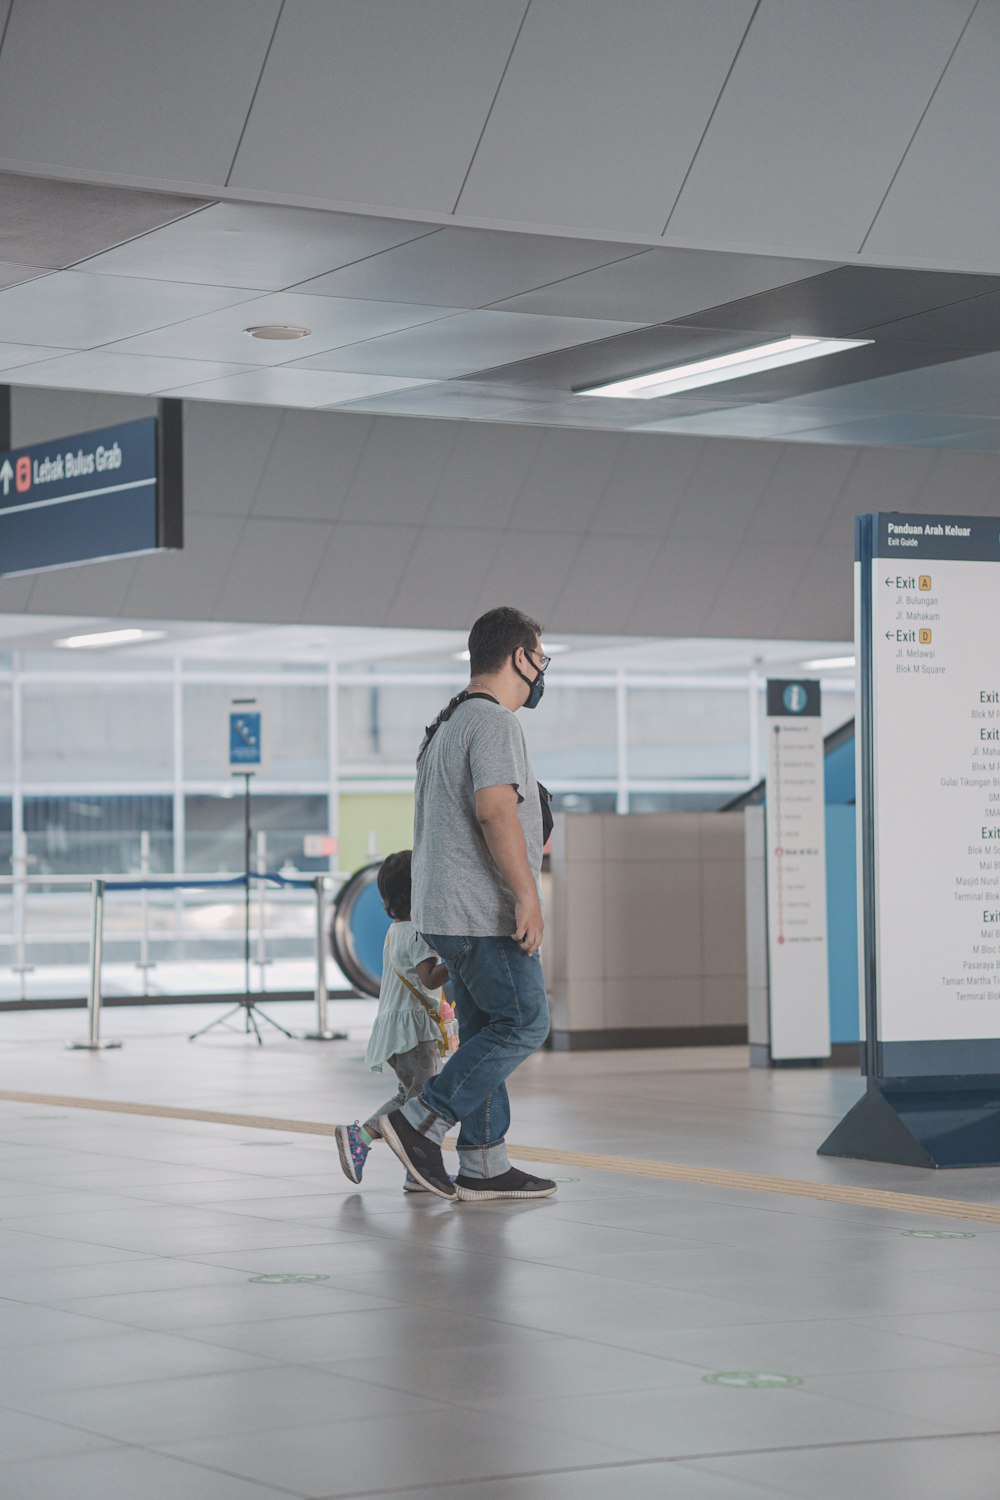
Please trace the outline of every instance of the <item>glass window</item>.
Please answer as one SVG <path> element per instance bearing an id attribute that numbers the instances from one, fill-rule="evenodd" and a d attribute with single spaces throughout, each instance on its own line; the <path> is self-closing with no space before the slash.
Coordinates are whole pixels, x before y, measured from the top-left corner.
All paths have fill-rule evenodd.
<path id="1" fill-rule="evenodd" d="M 64 675 L 80 673 L 99 673 L 103 675 L 129 674 L 141 678 L 156 674 L 170 674 L 174 663 L 169 656 L 151 654 L 141 648 L 116 650 L 100 649 L 64 649 L 48 651 L 26 651 L 19 654 L 19 668 L 25 672 L 43 672 Z"/>
<path id="2" fill-rule="evenodd" d="M 617 798 L 615 791 L 608 792 L 564 793 L 556 793 L 552 795 L 552 812 L 579 813 L 616 812 Z"/>
<path id="3" fill-rule="evenodd" d="M 12 735 L 12 690 L 8 683 L 0 683 L 0 784 L 9 786 L 12 778 L 13 740 Z"/>
<path id="4" fill-rule="evenodd" d="M 173 867 L 173 803 L 169 795 L 121 796 L 99 794 L 71 796 L 29 796 L 23 801 L 29 875 L 62 874 L 139 873 L 141 835 L 144 830 L 150 834 L 150 873 L 169 873 Z"/>
<path id="5" fill-rule="evenodd" d="M 415 761 L 425 728 L 446 704 L 466 683 L 457 678 L 455 683 L 403 685 L 344 685 L 339 688 L 339 734 L 341 775 L 362 775 L 411 776 L 415 774 Z"/>
<path id="6" fill-rule="evenodd" d="M 32 683 L 23 686 L 23 761 L 25 782 L 46 785 L 72 783 L 170 782 L 173 774 L 172 693 L 167 683 Z"/>
<path id="7" fill-rule="evenodd" d="M 259 780 L 327 781 L 328 773 L 327 691 L 325 685 L 264 686 L 186 683 L 183 689 L 184 747 L 184 775 L 187 780 L 221 780 L 229 774 L 227 768 L 228 745 L 227 736 L 230 702 L 233 697 L 255 697 L 263 715 L 266 766 L 259 774 Z"/>
<path id="8" fill-rule="evenodd" d="M 412 847 L 414 798 L 410 793 L 349 793 L 341 795 L 339 805 L 339 852 L 336 865 L 343 871 L 351 872 L 394 851 Z"/>
<path id="9" fill-rule="evenodd" d="M 613 689 L 559 685 L 554 676 L 547 679 L 545 697 L 536 711 L 519 713 L 535 771 L 543 782 L 615 778 L 617 771 L 617 727 L 615 693 Z"/>
<path id="10" fill-rule="evenodd" d="M 275 794 L 253 794 L 250 803 L 252 862 L 256 865 L 259 831 L 266 836 L 266 862 L 270 871 L 277 871 L 287 866 L 306 871 L 328 869 L 327 860 L 307 858 L 304 853 L 305 836 L 328 833 L 328 801 L 325 795 Z M 244 866 L 245 825 L 244 798 L 236 786 L 231 796 L 190 795 L 185 798 L 185 869 L 195 873 L 239 873 Z"/>
<path id="11" fill-rule="evenodd" d="M 748 693 L 741 689 L 641 688 L 629 687 L 627 697 L 629 779 L 643 780 L 685 778 L 740 778 L 749 776 L 750 746 Z"/>

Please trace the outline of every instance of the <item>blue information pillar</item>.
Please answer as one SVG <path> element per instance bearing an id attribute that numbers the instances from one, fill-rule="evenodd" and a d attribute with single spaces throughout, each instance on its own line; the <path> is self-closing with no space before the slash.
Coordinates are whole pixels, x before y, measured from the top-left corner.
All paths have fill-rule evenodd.
<path id="1" fill-rule="evenodd" d="M 858 844 L 860 852 L 860 967 L 867 1080 L 866 1094 L 821 1147 L 822 1154 L 930 1167 L 1000 1165 L 1000 654 L 996 646 L 1000 601 L 1000 518 L 881 514 L 859 517 L 856 534 L 858 650 Z"/>

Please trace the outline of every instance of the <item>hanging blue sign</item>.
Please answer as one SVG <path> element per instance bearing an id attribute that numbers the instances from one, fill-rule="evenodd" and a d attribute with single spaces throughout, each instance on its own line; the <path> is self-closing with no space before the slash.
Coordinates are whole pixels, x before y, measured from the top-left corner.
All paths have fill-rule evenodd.
<path id="1" fill-rule="evenodd" d="M 158 416 L 0 453 L 0 575 L 7 576 L 181 546 L 180 403 L 163 402 Z"/>
<path id="2" fill-rule="evenodd" d="M 231 770 L 239 772 L 252 771 L 261 768 L 263 757 L 262 715 L 258 709 L 240 709 L 229 712 L 229 764 Z"/>

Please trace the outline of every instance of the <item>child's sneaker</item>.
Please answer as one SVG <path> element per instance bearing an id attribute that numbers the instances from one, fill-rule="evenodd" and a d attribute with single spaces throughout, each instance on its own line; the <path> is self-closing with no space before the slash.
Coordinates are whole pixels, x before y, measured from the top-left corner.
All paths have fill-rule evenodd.
<path id="1" fill-rule="evenodd" d="M 361 1184 L 364 1166 L 370 1147 L 361 1138 L 359 1122 L 349 1125 L 336 1126 L 335 1136 L 341 1165 L 345 1175 L 351 1181 L 356 1184 Z"/>

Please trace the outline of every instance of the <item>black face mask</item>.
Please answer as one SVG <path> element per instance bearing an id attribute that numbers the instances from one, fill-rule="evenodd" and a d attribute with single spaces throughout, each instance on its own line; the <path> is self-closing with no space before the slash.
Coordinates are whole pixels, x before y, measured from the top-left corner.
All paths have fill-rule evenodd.
<path id="1" fill-rule="evenodd" d="M 529 678 L 517 665 L 515 652 L 512 657 L 512 662 L 516 673 L 528 685 L 530 690 L 527 700 L 523 706 L 527 709 L 534 709 L 540 703 L 544 693 L 544 670 L 539 670 L 537 676 L 533 679 Z"/>

